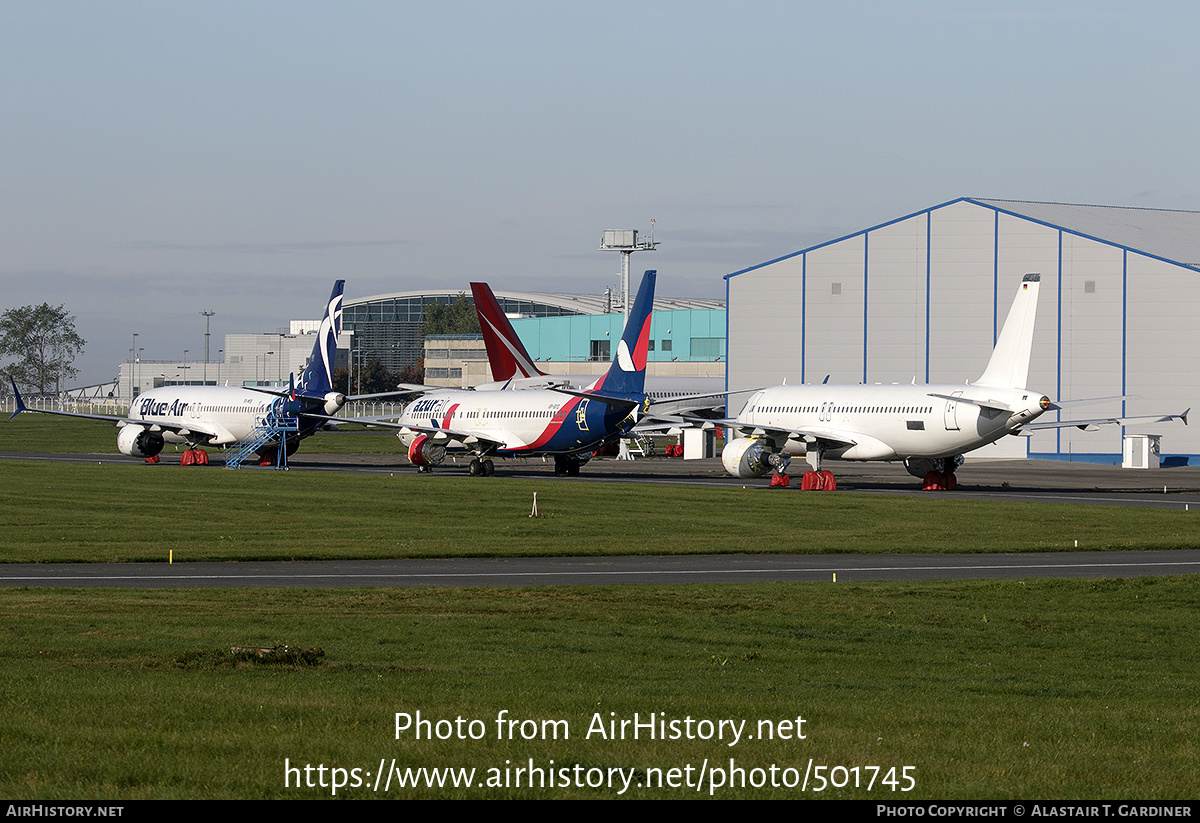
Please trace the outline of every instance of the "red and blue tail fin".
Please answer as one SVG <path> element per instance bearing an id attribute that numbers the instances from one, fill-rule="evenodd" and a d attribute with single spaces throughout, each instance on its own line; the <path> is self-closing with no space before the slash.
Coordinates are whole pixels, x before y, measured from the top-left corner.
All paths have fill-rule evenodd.
<path id="1" fill-rule="evenodd" d="M 471 289 L 494 381 L 502 382 L 515 378 L 529 378 L 545 374 L 535 364 L 520 340 L 487 283 L 470 283 Z"/>
<path id="2" fill-rule="evenodd" d="M 337 280 L 334 284 L 312 351 L 300 378 L 292 392 L 307 397 L 323 397 L 332 390 L 332 373 L 336 356 L 337 338 L 342 326 L 342 302 L 345 280 Z"/>
<path id="3" fill-rule="evenodd" d="M 644 393 L 645 380 L 656 277 L 656 270 L 647 270 L 644 275 L 611 366 L 605 376 L 595 384 L 594 389 L 610 395 Z"/>

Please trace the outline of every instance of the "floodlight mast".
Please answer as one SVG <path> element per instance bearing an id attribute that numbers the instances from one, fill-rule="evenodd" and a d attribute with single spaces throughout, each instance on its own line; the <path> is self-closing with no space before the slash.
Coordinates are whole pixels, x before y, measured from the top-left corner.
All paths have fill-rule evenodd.
<path id="1" fill-rule="evenodd" d="M 650 239 L 639 240 L 637 229 L 619 230 L 604 230 L 600 250 L 615 250 L 621 252 L 622 258 L 621 285 L 621 298 L 624 320 L 628 320 L 630 308 L 629 281 L 630 257 L 633 252 L 646 250 L 653 251 L 658 244 L 653 238 L 653 232 L 655 222 L 652 218 L 651 223 Z"/>

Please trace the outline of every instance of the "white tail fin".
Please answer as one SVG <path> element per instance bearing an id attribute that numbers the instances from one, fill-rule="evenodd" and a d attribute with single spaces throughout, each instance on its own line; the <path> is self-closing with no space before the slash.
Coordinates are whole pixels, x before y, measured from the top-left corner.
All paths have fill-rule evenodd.
<path id="1" fill-rule="evenodd" d="M 1025 274 L 1004 325 L 997 340 L 992 356 L 982 376 L 976 382 L 981 385 L 1011 388 L 1026 388 L 1040 283 L 1040 274 Z"/>

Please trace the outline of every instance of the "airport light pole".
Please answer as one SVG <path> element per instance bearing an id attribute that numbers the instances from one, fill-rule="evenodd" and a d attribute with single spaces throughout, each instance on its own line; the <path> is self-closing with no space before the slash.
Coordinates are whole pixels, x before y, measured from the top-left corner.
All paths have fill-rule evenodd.
<path id="1" fill-rule="evenodd" d="M 630 257 L 633 252 L 645 250 L 653 251 L 658 244 L 653 238 L 655 220 L 652 219 L 650 236 L 649 240 L 639 240 L 637 230 L 604 230 L 600 250 L 615 250 L 621 252 L 622 258 L 621 285 L 624 327 L 628 322 L 632 299 L 629 292 Z M 621 438 L 619 442 L 619 451 L 618 458 L 632 460 L 627 439 Z M 615 355 L 615 351 L 609 353 Z"/>
<path id="2" fill-rule="evenodd" d="M 651 231 L 649 240 L 638 240 L 638 231 L 634 229 L 624 230 L 604 230 L 600 250 L 615 250 L 621 252 L 622 256 L 621 288 L 624 320 L 628 321 L 631 302 L 631 297 L 629 293 L 629 280 L 630 258 L 632 252 L 646 250 L 653 251 L 659 243 L 653 240 L 654 219 L 651 219 Z"/>
<path id="3" fill-rule="evenodd" d="M 215 315 L 215 312 L 208 310 L 204 310 L 199 313 L 205 317 L 206 322 L 205 343 L 205 362 L 203 379 L 205 386 L 207 383 L 207 368 L 209 361 L 210 324 L 210 318 Z"/>

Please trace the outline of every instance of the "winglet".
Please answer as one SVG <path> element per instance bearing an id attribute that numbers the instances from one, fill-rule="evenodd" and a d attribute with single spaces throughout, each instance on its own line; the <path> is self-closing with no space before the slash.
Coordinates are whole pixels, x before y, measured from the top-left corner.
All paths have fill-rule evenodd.
<path id="1" fill-rule="evenodd" d="M 1004 325 L 997 339 L 992 355 L 984 372 L 977 382 L 979 385 L 1021 389 L 1026 387 L 1040 284 L 1040 273 L 1024 274 Z"/>
<path id="2" fill-rule="evenodd" d="M 9 420 L 11 420 L 18 414 L 27 410 L 22 398 L 15 384 L 15 379 L 10 377 L 10 382 L 12 385 L 16 403 L 16 408 L 12 415 L 10 415 Z"/>
<path id="3" fill-rule="evenodd" d="M 472 282 L 470 286 L 494 381 L 503 382 L 518 376 L 527 378 L 545 375 L 534 363 L 499 304 L 488 284 Z"/>
<path id="4" fill-rule="evenodd" d="M 1187 419 L 1190 412 L 1190 407 L 1178 417 L 1183 421 L 1184 425 L 1189 424 Z"/>

